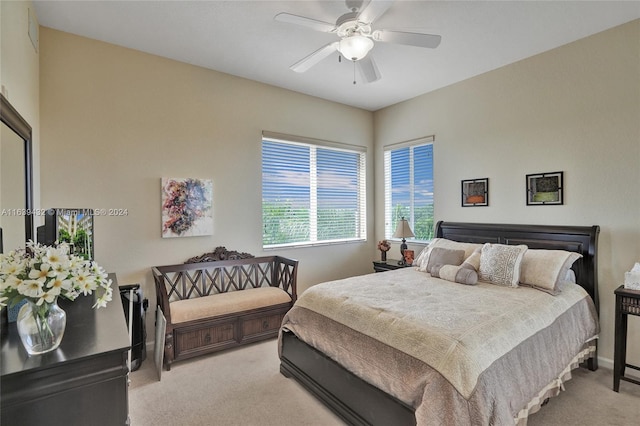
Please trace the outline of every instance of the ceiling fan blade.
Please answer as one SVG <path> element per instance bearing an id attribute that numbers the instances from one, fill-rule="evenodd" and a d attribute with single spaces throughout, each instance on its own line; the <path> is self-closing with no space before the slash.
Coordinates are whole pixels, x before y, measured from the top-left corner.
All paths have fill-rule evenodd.
<path id="1" fill-rule="evenodd" d="M 291 66 L 290 69 L 297 72 L 301 73 L 306 71 L 310 68 L 336 51 L 338 47 L 339 43 L 337 42 L 333 42 L 322 47 L 306 57 Z"/>
<path id="2" fill-rule="evenodd" d="M 358 20 L 359 20 L 365 23 L 370 24 L 384 14 L 392 5 L 394 0 L 371 0 L 367 6 L 358 14 Z"/>
<path id="3" fill-rule="evenodd" d="M 324 32 L 331 32 L 335 30 L 335 24 L 328 23 L 310 18 L 304 17 L 283 12 L 275 15 L 274 20 L 281 22 L 291 23 L 297 25 L 303 26 L 317 31 Z"/>
<path id="4" fill-rule="evenodd" d="M 374 40 L 379 41 L 428 48 L 435 48 L 441 43 L 441 36 L 437 35 L 418 33 L 396 31 L 384 30 L 376 30 L 372 35 Z"/>
<path id="5" fill-rule="evenodd" d="M 381 78 L 381 75 L 375 63 L 371 54 L 370 54 L 360 60 L 356 61 L 356 65 L 359 69 L 364 79 L 369 83 L 375 82 Z"/>

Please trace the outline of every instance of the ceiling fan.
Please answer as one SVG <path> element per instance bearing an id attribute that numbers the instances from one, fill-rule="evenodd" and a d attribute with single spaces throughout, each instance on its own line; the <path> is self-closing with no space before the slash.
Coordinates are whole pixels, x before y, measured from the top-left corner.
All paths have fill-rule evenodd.
<path id="1" fill-rule="evenodd" d="M 372 0 L 363 8 L 364 0 L 346 0 L 346 6 L 350 11 L 339 17 L 334 24 L 310 18 L 283 12 L 278 14 L 273 18 L 277 21 L 299 25 L 313 30 L 337 34 L 340 40 L 332 42 L 324 46 L 290 66 L 291 70 L 301 73 L 306 71 L 336 51 L 346 58 L 353 61 L 355 66 L 359 68 L 366 82 L 373 82 L 382 78 L 370 52 L 376 42 L 384 42 L 428 48 L 435 48 L 440 44 L 441 36 L 421 33 L 385 30 L 386 29 L 373 30 L 372 24 L 391 7 L 393 0 Z"/>

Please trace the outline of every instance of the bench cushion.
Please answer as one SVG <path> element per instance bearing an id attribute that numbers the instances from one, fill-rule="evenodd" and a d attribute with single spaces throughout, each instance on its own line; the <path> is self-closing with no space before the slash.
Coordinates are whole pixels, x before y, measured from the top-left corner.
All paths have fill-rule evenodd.
<path id="1" fill-rule="evenodd" d="M 291 302 L 291 296 L 280 288 L 274 287 L 262 287 L 217 294 L 201 297 L 170 302 L 171 320 L 173 324 L 238 312 Z"/>

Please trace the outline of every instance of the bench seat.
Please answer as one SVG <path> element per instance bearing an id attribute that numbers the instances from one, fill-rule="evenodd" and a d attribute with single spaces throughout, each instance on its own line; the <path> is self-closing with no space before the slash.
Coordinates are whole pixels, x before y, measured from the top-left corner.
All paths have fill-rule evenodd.
<path id="1" fill-rule="evenodd" d="M 230 252 L 219 246 L 214 252 L 192 258 L 184 264 L 157 266 L 152 268 L 156 291 L 157 307 L 165 317 L 166 323 L 163 364 L 169 371 L 173 362 L 218 351 L 277 336 L 283 317 L 296 301 L 296 282 L 298 261 L 279 256 L 254 257 L 246 253 Z"/>
<path id="2" fill-rule="evenodd" d="M 170 303 L 173 324 L 177 324 L 200 319 L 208 318 L 257 309 L 282 304 L 287 304 L 291 302 L 291 298 L 289 294 L 280 288 L 274 287 L 261 287 L 238 291 L 234 291 L 201 297 L 176 301 Z"/>

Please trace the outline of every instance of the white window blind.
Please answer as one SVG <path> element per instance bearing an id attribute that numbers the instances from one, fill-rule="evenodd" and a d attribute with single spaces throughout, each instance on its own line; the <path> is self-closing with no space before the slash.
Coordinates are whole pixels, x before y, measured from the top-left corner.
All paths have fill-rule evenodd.
<path id="1" fill-rule="evenodd" d="M 434 136 L 429 137 L 389 146 L 384 148 L 385 205 L 385 238 L 392 238 L 397 222 L 403 217 L 408 220 L 417 240 L 426 241 L 433 238 L 434 228 L 434 204 L 433 195 L 434 191 L 433 168 L 433 146 Z"/>
<path id="2" fill-rule="evenodd" d="M 262 192 L 263 248 L 359 240 L 364 240 L 366 236 L 365 191 L 365 151 L 358 149 L 344 148 L 332 143 L 323 144 L 319 141 L 312 142 L 308 139 L 289 137 L 270 137 L 263 134 L 262 149 Z"/>

